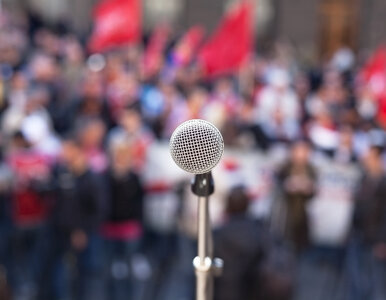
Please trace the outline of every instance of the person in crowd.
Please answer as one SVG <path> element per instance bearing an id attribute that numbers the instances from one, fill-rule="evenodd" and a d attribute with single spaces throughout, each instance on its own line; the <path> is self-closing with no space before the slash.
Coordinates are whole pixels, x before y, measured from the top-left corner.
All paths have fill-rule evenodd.
<path id="1" fill-rule="evenodd" d="M 236 115 L 238 111 L 239 103 L 240 99 L 234 90 L 232 80 L 229 78 L 221 78 L 216 82 L 212 92 L 211 93 L 208 103 L 204 106 L 203 113 L 204 118 L 212 123 L 216 126 L 221 130 L 224 126 L 227 120 L 233 120 Z"/>
<path id="2" fill-rule="evenodd" d="M 84 55 L 84 50 L 81 46 L 79 41 L 73 36 L 63 38 L 59 43 L 62 44 L 61 55 L 58 67 L 60 71 L 58 75 L 60 79 L 55 84 L 54 89 L 50 89 L 54 91 L 51 96 L 51 100 L 48 105 L 48 109 L 52 118 L 54 129 L 60 135 L 64 135 L 70 130 L 73 125 L 74 115 L 82 87 L 83 78 L 87 72 L 88 67 L 85 62 Z"/>
<path id="3" fill-rule="evenodd" d="M 99 118 L 94 118 L 89 118 L 80 119 L 77 125 L 77 132 L 80 144 L 82 148 L 85 153 L 89 163 L 90 168 L 97 173 L 101 173 L 105 172 L 108 166 L 108 159 L 104 149 L 103 145 L 106 129 L 105 123 Z"/>
<path id="4" fill-rule="evenodd" d="M 316 151 L 321 153 L 326 156 L 331 157 L 338 146 L 339 140 L 339 134 L 337 126 L 328 110 L 326 105 L 320 102 L 314 116 L 308 124 L 307 132 L 308 136 Z"/>
<path id="5" fill-rule="evenodd" d="M 350 276 L 350 291 L 349 295 L 350 299 L 358 300 L 371 299 L 383 299 L 386 294 L 385 284 L 386 272 L 386 175 L 382 163 L 382 154 L 383 146 L 378 144 L 370 147 L 363 158 L 363 176 L 357 191 L 353 221 L 353 240 L 350 246 L 349 251 L 348 269 Z"/>
<path id="6" fill-rule="evenodd" d="M 269 83 L 258 95 L 256 103 L 256 121 L 261 127 L 266 135 L 273 141 L 289 141 L 293 140 L 299 136 L 300 130 L 299 121 L 300 123 L 300 108 L 297 96 L 291 88 L 289 75 L 285 70 L 279 69 L 273 69 L 268 74 L 268 79 Z"/>
<path id="7" fill-rule="evenodd" d="M 300 121 L 302 129 L 303 132 L 304 130 L 306 125 L 310 118 L 309 114 L 307 110 L 307 104 L 309 101 L 311 93 L 311 85 L 310 80 L 305 72 L 300 72 L 302 73 L 298 74 L 294 80 L 294 91 L 296 94 L 300 102 Z"/>
<path id="8" fill-rule="evenodd" d="M 122 110 L 119 116 L 118 122 L 118 126 L 111 129 L 108 135 L 108 144 L 114 143 L 115 140 L 119 141 L 122 140 L 127 139 L 132 141 L 132 167 L 138 171 L 140 171 L 143 169 L 146 159 L 146 155 L 148 147 L 150 146 L 153 140 L 153 134 L 144 123 L 139 107 L 137 105 L 133 106 L 130 106 Z"/>
<path id="9" fill-rule="evenodd" d="M 334 151 L 333 156 L 334 160 L 339 163 L 344 164 L 355 163 L 357 160 L 357 154 L 355 153 L 354 144 L 353 129 L 349 126 L 342 126 L 342 127 L 339 132 L 339 143 L 337 149 Z"/>
<path id="10" fill-rule="evenodd" d="M 247 192 L 244 187 L 239 186 L 232 189 L 229 193 L 226 200 L 226 213 L 227 219 L 224 225 L 215 231 L 214 236 L 214 256 L 223 259 L 225 263 L 222 275 L 215 279 L 214 298 L 220 300 L 257 299 L 258 291 L 258 281 L 259 267 L 266 254 L 265 243 L 265 232 L 261 224 L 258 223 L 247 215 L 250 200 Z"/>
<path id="11" fill-rule="evenodd" d="M 107 101 L 105 97 L 105 91 L 103 85 L 103 74 L 87 69 L 84 72 L 80 87 L 80 92 L 78 93 L 76 98 L 70 100 L 69 106 L 67 109 L 67 114 L 70 114 L 71 119 L 67 121 L 67 131 L 71 130 L 73 125 L 78 119 L 85 118 L 102 118 L 107 127 L 111 128 L 111 117 L 108 110 Z"/>
<path id="12" fill-rule="evenodd" d="M 43 266 L 42 262 L 47 249 L 46 232 L 50 210 L 50 200 L 45 191 L 47 185 L 51 179 L 51 168 L 50 163 L 45 155 L 31 148 L 30 144 L 21 132 L 16 133 L 11 141 L 12 145 L 6 155 L 6 160 L 11 173 L 10 199 L 12 235 L 10 237 L 10 280 L 15 298 L 32 299 L 37 295 L 39 283 L 39 277 Z"/>
<path id="13" fill-rule="evenodd" d="M 29 85 L 26 75 L 20 71 L 14 73 L 8 85 L 10 90 L 7 94 L 7 105 L 2 113 L 1 124 L 1 130 L 2 134 L 6 137 L 10 137 L 17 132 L 20 128 L 22 122 L 25 115 L 25 108 L 27 101 L 27 92 Z"/>
<path id="14" fill-rule="evenodd" d="M 32 86 L 28 92 L 28 101 L 25 110 L 26 114 L 21 124 L 21 130 L 33 149 L 45 155 L 53 160 L 56 158 L 60 150 L 60 141 L 53 130 L 51 116 L 46 108 L 50 100 L 49 92 L 45 86 Z"/>
<path id="15" fill-rule="evenodd" d="M 109 146 L 109 151 L 111 162 L 110 168 L 107 173 L 107 177 L 111 199 L 110 206 L 110 213 L 102 228 L 102 235 L 106 238 L 107 255 L 108 299 L 122 299 L 126 297 L 133 298 L 134 296 L 133 291 L 135 286 L 133 280 L 135 278 L 132 266 L 135 262 L 135 255 L 138 251 L 143 233 L 143 204 L 144 190 L 139 176 L 133 169 L 133 147 L 131 142 L 127 139 L 123 139 L 119 141 L 112 141 Z"/>
<path id="16" fill-rule="evenodd" d="M 10 204 L 9 197 L 11 178 L 11 174 L 9 169 L 5 162 L 3 157 L 1 157 L 0 168 L 0 264 L 1 268 L 3 268 L 2 272 L 5 273 L 9 267 L 9 263 L 10 263 L 8 259 L 9 255 L 9 236 L 11 232 L 10 227 Z"/>
<path id="17" fill-rule="evenodd" d="M 123 112 L 126 107 L 135 105 L 138 103 L 140 92 L 140 86 L 137 78 L 134 72 L 128 72 L 122 69 L 122 62 L 121 64 L 121 70 L 117 73 L 113 79 L 109 84 L 109 88 L 107 90 L 107 101 L 111 119 L 117 123 L 121 113 Z"/>
<path id="18" fill-rule="evenodd" d="M 202 118 L 202 113 L 203 106 L 207 101 L 209 96 L 207 92 L 204 88 L 199 87 L 195 87 L 189 92 L 187 97 L 185 101 L 177 101 L 170 111 L 165 120 L 165 124 L 164 128 L 163 137 L 168 138 L 171 136 L 175 128 L 181 123 L 187 120 L 197 118 Z"/>
<path id="19" fill-rule="evenodd" d="M 82 79 L 82 77 L 85 65 L 85 55 L 84 50 L 82 46 L 75 36 L 69 36 L 62 40 L 63 46 L 63 58 L 62 69 L 63 83 L 64 87 L 62 89 L 64 93 L 65 97 L 61 100 L 74 98 L 78 91 L 78 87 L 79 83 Z M 60 104 L 64 105 L 63 100 Z M 60 108 L 59 104 L 56 109 Z"/>
<path id="20" fill-rule="evenodd" d="M 341 151 L 340 139 L 345 135 L 340 135 L 339 127 L 348 126 L 352 122 L 351 101 L 350 95 L 344 83 L 343 75 L 334 69 L 327 69 L 323 74 L 322 79 L 322 83 L 316 93 L 310 97 L 306 103 L 306 111 L 311 117 L 306 128 L 310 139 L 317 150 L 330 157 L 334 156 L 335 151 Z"/>
<path id="21" fill-rule="evenodd" d="M 175 85 L 172 83 L 161 80 L 156 86 L 146 86 L 144 90 L 142 99 L 141 100 L 141 109 L 143 113 L 144 118 L 153 130 L 156 137 L 161 138 L 163 137 L 164 128 L 166 124 L 165 125 L 165 121 L 169 119 L 169 116 L 176 107 L 181 106 L 184 101 L 185 101 Z"/>
<path id="22" fill-rule="evenodd" d="M 288 239 L 293 245 L 298 252 L 300 252 L 309 246 L 309 229 L 307 211 L 307 203 L 315 193 L 316 189 L 316 179 L 317 175 L 314 167 L 310 161 L 310 147 L 307 141 L 301 140 L 294 143 L 291 148 L 290 158 L 280 169 L 277 176 L 283 195 L 287 212 L 286 221 L 286 235 Z"/>
<path id="23" fill-rule="evenodd" d="M 315 94 L 310 100 L 308 104 L 312 113 L 317 113 L 321 104 L 327 109 L 328 113 L 332 118 L 333 122 L 337 123 L 340 119 L 341 121 L 343 115 L 349 107 L 350 104 L 348 92 L 344 84 L 343 78 L 341 73 L 334 69 L 329 69 L 324 72 L 322 84 Z"/>
<path id="24" fill-rule="evenodd" d="M 88 163 L 87 156 L 77 139 L 70 137 L 63 142 L 59 165 L 54 171 L 54 179 L 53 188 L 55 199 L 52 216 L 52 224 L 53 236 L 51 254 L 47 273 L 42 275 L 49 275 L 51 293 L 49 299 L 100 299 L 103 293 L 102 286 L 103 280 L 102 276 L 103 266 L 101 259 L 103 253 L 102 248 L 103 244 L 99 234 L 100 227 L 108 215 L 109 199 L 108 187 L 102 176 L 92 171 Z M 70 280 L 75 276 L 75 281 Z"/>

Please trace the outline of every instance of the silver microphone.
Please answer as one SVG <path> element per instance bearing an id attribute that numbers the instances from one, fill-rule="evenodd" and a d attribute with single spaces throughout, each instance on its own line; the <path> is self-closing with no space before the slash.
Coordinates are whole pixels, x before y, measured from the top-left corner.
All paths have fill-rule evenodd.
<path id="1" fill-rule="evenodd" d="M 209 172 L 217 165 L 221 158 L 224 150 L 224 144 L 222 135 L 214 125 L 204 120 L 198 119 L 192 119 L 180 124 L 173 133 L 170 140 L 170 152 L 173 159 L 180 168 L 188 172 L 195 174 L 203 174 Z"/>

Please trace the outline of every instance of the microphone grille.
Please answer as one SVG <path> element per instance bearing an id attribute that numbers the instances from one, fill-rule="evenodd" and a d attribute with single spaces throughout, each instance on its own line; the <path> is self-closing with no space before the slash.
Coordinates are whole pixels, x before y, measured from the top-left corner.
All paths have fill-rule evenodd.
<path id="1" fill-rule="evenodd" d="M 198 119 L 194 119 L 185 122 L 178 126 L 173 133 L 170 140 L 170 150 L 172 158 L 179 167 L 188 172 L 196 174 L 202 174 L 208 172 L 216 166 L 220 160 L 224 150 L 224 144 L 222 136 L 218 129 L 212 124 L 204 120 Z"/>

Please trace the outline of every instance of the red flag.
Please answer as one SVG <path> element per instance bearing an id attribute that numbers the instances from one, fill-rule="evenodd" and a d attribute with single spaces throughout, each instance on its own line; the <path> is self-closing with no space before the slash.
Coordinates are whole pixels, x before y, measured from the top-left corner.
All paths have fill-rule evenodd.
<path id="1" fill-rule="evenodd" d="M 192 61 L 195 50 L 197 49 L 202 40 L 204 36 L 205 32 L 204 28 L 200 26 L 194 26 L 189 29 L 179 41 L 175 47 L 172 55 L 174 63 L 178 65 L 184 66 L 188 64 Z"/>
<path id="2" fill-rule="evenodd" d="M 380 46 L 370 58 L 359 74 L 360 77 L 369 88 L 374 95 L 377 101 L 378 106 L 377 119 L 380 125 L 384 128 L 386 128 L 386 46 Z"/>
<path id="3" fill-rule="evenodd" d="M 215 32 L 208 42 L 204 46 L 199 53 L 199 59 L 204 71 L 207 76 L 212 76 L 230 73 L 238 70 L 247 57 L 252 51 L 253 40 L 252 19 L 252 8 L 250 4 L 246 2 L 242 2 L 240 5 L 226 14 Z"/>
<path id="4" fill-rule="evenodd" d="M 161 66 L 163 57 L 163 52 L 167 44 L 168 39 L 170 31 L 169 27 L 165 25 L 161 25 L 156 28 L 152 34 L 150 38 L 149 43 L 144 54 L 143 62 L 144 72 L 146 76 L 151 76 L 158 72 Z"/>
<path id="5" fill-rule="evenodd" d="M 94 28 L 92 35 L 89 41 L 89 49 L 93 52 L 101 52 L 116 46 L 121 46 L 137 42 L 141 36 L 141 24 L 142 20 L 141 4 L 140 0 L 104 0 L 95 7 L 93 12 Z"/>
<path id="6" fill-rule="evenodd" d="M 360 74 L 361 79 L 367 84 L 368 84 L 372 92 L 378 97 L 385 93 L 386 89 L 386 47 L 383 46 L 378 48 L 369 60 L 361 71 Z"/>

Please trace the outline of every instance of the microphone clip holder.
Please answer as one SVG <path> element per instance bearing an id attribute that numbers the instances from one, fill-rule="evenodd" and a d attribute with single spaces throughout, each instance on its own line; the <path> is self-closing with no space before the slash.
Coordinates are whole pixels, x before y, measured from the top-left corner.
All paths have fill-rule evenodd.
<path id="1" fill-rule="evenodd" d="M 207 197 L 214 193 L 214 183 L 211 171 L 203 174 L 196 174 L 193 179 L 191 185 L 191 189 L 194 194 L 200 197 Z"/>

